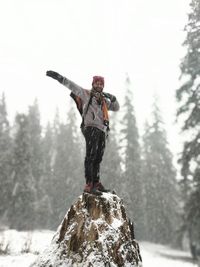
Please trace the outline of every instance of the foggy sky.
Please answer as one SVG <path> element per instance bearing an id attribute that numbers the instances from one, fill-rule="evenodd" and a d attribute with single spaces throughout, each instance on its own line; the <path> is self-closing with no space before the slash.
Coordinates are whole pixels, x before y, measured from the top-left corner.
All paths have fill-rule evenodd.
<path id="1" fill-rule="evenodd" d="M 7 100 L 9 117 L 13 119 L 16 111 L 26 112 L 28 105 L 33 104 L 34 98 L 38 99 L 43 123 L 53 119 L 56 107 L 59 107 L 61 118 L 65 117 L 69 104 L 68 90 L 49 78 L 45 77 L 45 71 L 51 69 L 59 72 L 85 88 L 90 88 L 92 75 L 104 75 L 106 83 L 105 90 L 116 95 L 120 103 L 123 103 L 124 89 L 124 82 L 128 72 L 132 83 L 134 95 L 134 103 L 139 126 L 141 128 L 145 119 L 149 117 L 153 94 L 157 93 L 160 99 L 161 109 L 166 126 L 171 148 L 175 154 L 178 150 L 178 128 L 174 126 L 176 108 L 175 97 L 175 91 L 180 84 L 178 80 L 180 74 L 179 65 L 185 51 L 182 46 L 185 36 L 183 29 L 187 21 L 187 14 L 189 10 L 189 0 L 170 0 L 166 1 L 154 0 L 75 0 L 1 0 L 0 5 L 0 89 L 0 93 L 4 90 Z"/>

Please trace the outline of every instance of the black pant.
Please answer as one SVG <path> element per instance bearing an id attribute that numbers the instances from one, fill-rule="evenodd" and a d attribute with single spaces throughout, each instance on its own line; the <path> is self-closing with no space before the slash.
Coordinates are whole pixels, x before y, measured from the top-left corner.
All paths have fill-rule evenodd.
<path id="1" fill-rule="evenodd" d="M 85 166 L 85 173 L 86 183 L 94 182 L 93 183 L 100 181 L 100 164 L 102 160 L 105 148 L 106 139 L 105 137 L 105 133 L 97 128 L 95 127 L 86 127 L 84 130 L 84 135 L 86 142 L 86 155 L 84 164 Z"/>

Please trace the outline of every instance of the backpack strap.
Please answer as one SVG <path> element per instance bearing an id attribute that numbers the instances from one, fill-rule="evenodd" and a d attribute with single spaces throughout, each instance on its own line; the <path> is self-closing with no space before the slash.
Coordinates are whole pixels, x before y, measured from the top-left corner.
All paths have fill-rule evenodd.
<path id="1" fill-rule="evenodd" d="M 107 131 L 109 131 L 110 130 L 109 125 L 109 121 L 108 110 L 106 102 L 104 97 L 103 96 L 102 103 L 102 109 L 103 113 L 104 125 L 107 126 Z"/>
<path id="2" fill-rule="evenodd" d="M 92 94 L 91 95 L 89 91 L 87 91 L 88 95 L 90 94 L 90 96 L 89 100 L 87 104 L 87 106 L 83 114 L 83 104 L 82 99 L 78 96 L 76 96 L 72 91 L 70 95 L 75 102 L 78 110 L 82 118 L 81 128 L 83 131 L 84 125 L 84 117 L 88 111 L 89 105 L 91 104 L 92 98 L 93 97 Z"/>
<path id="3" fill-rule="evenodd" d="M 82 122 L 80 128 L 81 126 L 82 132 L 84 128 L 84 118 L 86 115 L 88 111 L 89 107 L 90 103 L 91 105 L 93 95 L 91 94 L 90 93 L 90 97 L 86 107 L 83 114 L 83 111 L 82 114 Z"/>
<path id="4" fill-rule="evenodd" d="M 77 96 L 73 93 L 72 94 L 72 91 L 70 95 L 75 102 L 78 110 L 79 111 L 81 116 L 82 116 L 83 112 L 83 106 L 81 98 Z"/>

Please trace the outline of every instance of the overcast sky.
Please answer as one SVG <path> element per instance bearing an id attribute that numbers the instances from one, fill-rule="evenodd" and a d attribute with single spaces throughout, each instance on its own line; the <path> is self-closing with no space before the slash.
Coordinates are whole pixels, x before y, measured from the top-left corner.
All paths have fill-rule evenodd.
<path id="1" fill-rule="evenodd" d="M 124 93 L 124 81 L 128 72 L 132 83 L 135 109 L 139 127 L 144 123 L 145 118 L 149 117 L 153 94 L 157 93 L 160 98 L 161 109 L 166 126 L 171 147 L 173 151 L 177 151 L 178 130 L 173 124 L 176 110 L 175 91 L 179 84 L 178 79 L 180 75 L 179 65 L 185 51 L 182 46 L 185 36 L 183 29 L 187 21 L 187 14 L 189 10 L 189 0 L 169 0 L 165 1 L 157 0 L 0 0 L 0 93 L 4 90 L 7 100 L 7 106 L 9 115 L 12 120 L 16 112 L 26 112 L 28 105 L 33 104 L 34 98 L 38 98 L 43 123 L 53 118 L 57 106 L 62 118 L 66 115 L 68 103 L 68 91 L 58 83 L 45 76 L 45 71 L 51 69 L 59 72 L 85 88 L 91 88 L 92 75 L 103 75 L 106 81 L 105 90 L 116 95 L 122 105 Z"/>

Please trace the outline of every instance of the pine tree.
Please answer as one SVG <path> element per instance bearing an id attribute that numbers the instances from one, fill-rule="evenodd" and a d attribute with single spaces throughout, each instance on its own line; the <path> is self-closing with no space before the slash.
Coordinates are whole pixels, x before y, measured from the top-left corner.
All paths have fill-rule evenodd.
<path id="1" fill-rule="evenodd" d="M 146 218 L 146 239 L 153 242 L 162 243 L 170 243 L 174 242 L 177 224 L 178 222 L 178 195 L 175 169 L 172 160 L 172 154 L 169 149 L 167 139 L 159 109 L 155 99 L 153 113 L 153 121 L 150 126 L 147 122 L 145 128 L 145 133 L 143 139 L 144 143 L 143 162 L 143 172 L 146 200 L 145 210 Z"/>
<path id="2" fill-rule="evenodd" d="M 36 218 L 35 222 L 37 228 L 45 227 L 47 222 L 44 218 L 47 218 L 49 214 L 49 204 L 47 195 L 45 194 L 44 183 L 43 185 L 44 176 L 43 178 L 44 172 L 44 155 L 42 149 L 42 139 L 41 132 L 42 134 L 42 129 L 40 121 L 40 115 L 39 108 L 37 100 L 35 100 L 33 104 L 34 105 L 29 106 L 28 118 L 29 122 L 28 124 L 29 126 L 30 143 L 31 155 L 30 159 L 33 178 L 35 182 L 37 194 L 37 201 L 35 205 L 36 211 Z"/>
<path id="3" fill-rule="evenodd" d="M 180 159 L 182 179 L 181 184 L 183 196 L 185 203 L 183 219 L 183 229 L 188 231 L 192 243 L 194 243 L 200 247 L 200 224 L 196 222 L 200 222 L 200 206 L 195 204 L 200 202 L 200 178 L 199 174 L 200 162 L 199 156 L 200 152 L 200 108 L 200 82 L 199 78 L 200 72 L 200 4 L 199 0 L 192 0 L 190 5 L 191 9 L 188 19 L 188 22 L 185 28 L 187 35 L 184 44 L 187 49 L 186 54 L 181 64 L 181 71 L 182 75 L 186 80 L 183 84 L 177 91 L 177 101 L 179 102 L 179 106 L 177 116 L 182 118 L 183 124 L 182 130 L 188 135 L 185 135 L 185 141 L 182 154 Z"/>
<path id="4" fill-rule="evenodd" d="M 143 185 L 141 173 L 141 154 L 139 140 L 139 135 L 136 120 L 134 108 L 132 102 L 133 97 L 131 89 L 131 83 L 129 77 L 127 77 L 126 84 L 127 92 L 126 90 L 124 109 L 125 107 L 125 114 L 122 121 L 123 125 L 122 135 L 126 142 L 125 147 L 125 169 L 123 177 L 123 187 L 122 191 L 125 199 L 126 199 L 130 213 L 131 219 L 134 219 L 136 230 L 136 238 L 143 238 L 144 224 L 144 198 Z"/>
<path id="5" fill-rule="evenodd" d="M 42 130 L 40 122 L 40 115 L 37 100 L 35 100 L 34 104 L 31 106 L 29 106 L 28 118 L 29 122 L 30 141 L 31 153 L 31 161 L 32 173 L 36 183 L 38 193 L 40 190 L 39 186 L 41 177 L 43 173 L 42 171 L 43 167 L 42 168 L 43 162 L 42 156 L 41 141 L 41 132 Z"/>
<path id="6" fill-rule="evenodd" d="M 101 172 L 102 182 L 105 186 L 105 187 L 110 189 L 110 191 L 115 190 L 118 195 L 121 191 L 122 181 L 122 177 L 121 160 L 119 152 L 119 146 L 116 137 L 117 133 L 116 128 L 116 113 L 112 113 L 110 117 L 110 125 L 111 123 L 109 135 L 107 140 L 106 145 L 105 153 L 103 157 L 103 161 L 101 165 Z"/>
<path id="7" fill-rule="evenodd" d="M 0 204 L 1 202 L 0 209 L 0 217 L 6 220 L 6 216 L 7 212 L 9 206 L 8 205 L 11 193 L 11 178 L 10 180 L 11 172 L 11 152 L 12 144 L 10 136 L 10 127 L 9 122 L 7 117 L 7 113 L 5 96 L 6 95 L 2 94 L 2 98 L 0 100 L 0 186 Z M 3 222 L 6 223 L 6 221 Z"/>
<path id="8" fill-rule="evenodd" d="M 85 183 L 83 175 L 83 171 L 81 171 L 82 162 L 79 143 L 77 140 L 78 137 L 76 135 L 77 132 L 75 123 L 76 119 L 75 114 L 73 108 L 70 109 L 68 116 L 68 120 L 67 124 L 61 123 L 60 122 L 59 129 L 56 127 L 57 138 L 56 139 L 56 153 L 55 160 L 53 168 L 54 174 L 54 192 L 52 196 L 53 198 L 53 212 L 55 220 L 55 227 L 62 218 L 66 210 L 71 204 L 80 192 L 82 192 L 83 184 Z M 59 124 L 57 122 L 56 126 Z"/>
<path id="9" fill-rule="evenodd" d="M 67 125 L 68 129 L 70 129 L 72 145 L 71 155 L 70 168 L 72 170 L 69 174 L 70 177 L 74 177 L 75 181 L 75 183 L 73 183 L 73 189 L 75 194 L 74 199 L 75 199 L 78 194 L 82 193 L 85 182 L 84 171 L 84 156 L 83 156 L 85 148 L 85 142 L 81 130 L 77 125 L 77 114 L 79 117 L 79 114 L 76 109 L 73 100 L 71 100 L 69 108 L 70 108 L 68 113 L 67 120 Z M 74 163 L 75 161 L 77 165 L 75 169 L 74 167 Z"/>
<path id="10" fill-rule="evenodd" d="M 50 123 L 48 123 L 46 129 L 45 134 L 42 140 L 43 166 L 43 174 L 40 180 L 40 184 L 39 186 L 41 190 L 42 188 L 42 193 L 41 198 L 39 202 L 38 216 L 40 224 L 39 224 L 41 228 L 45 228 L 52 229 L 53 222 L 54 222 L 53 216 L 52 201 L 53 203 L 52 195 L 54 190 L 53 167 L 54 154 L 55 150 L 53 140 L 53 132 Z"/>
<path id="11" fill-rule="evenodd" d="M 13 167 L 12 182 L 13 186 L 11 199 L 10 202 L 9 215 L 10 227 L 15 228 L 19 230 L 26 230 L 33 229 L 35 225 L 35 206 L 36 194 L 35 185 L 32 173 L 31 162 L 31 148 L 30 143 L 29 124 L 27 116 L 23 114 L 18 114 L 15 120 L 17 129 L 14 141 L 13 162 Z"/>

